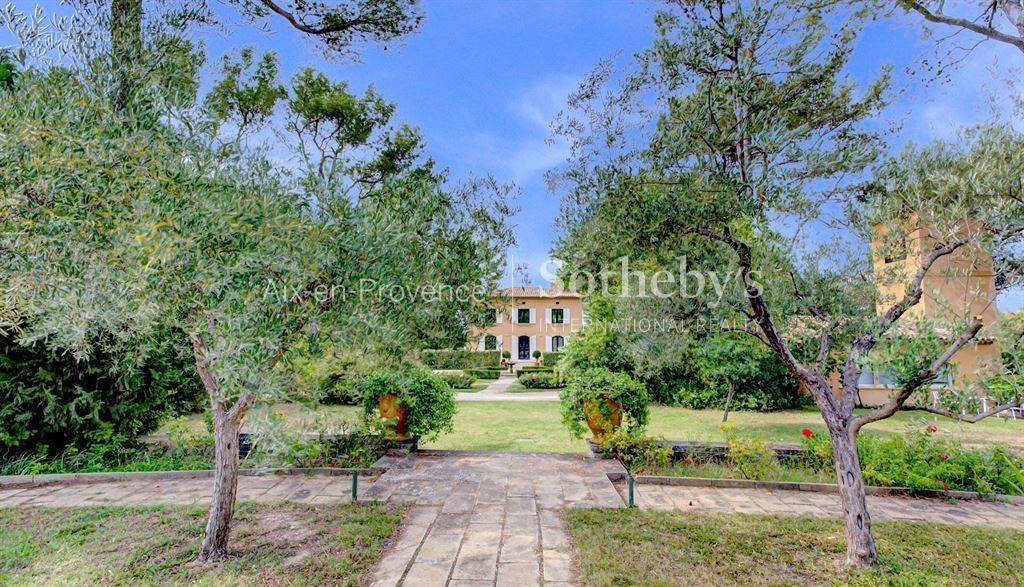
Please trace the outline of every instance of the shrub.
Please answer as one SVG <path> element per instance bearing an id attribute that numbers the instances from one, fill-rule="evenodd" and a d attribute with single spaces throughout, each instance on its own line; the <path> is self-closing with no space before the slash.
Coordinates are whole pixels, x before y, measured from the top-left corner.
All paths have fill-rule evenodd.
<path id="1" fill-rule="evenodd" d="M 596 401 L 607 417 L 607 407 L 602 400 L 608 399 L 620 404 L 628 428 L 632 430 L 642 429 L 647 424 L 648 412 L 648 399 L 645 386 L 628 374 L 613 372 L 606 368 L 595 368 L 573 373 L 570 377 L 567 385 L 560 394 L 562 419 L 564 423 L 576 437 L 582 437 L 585 433 L 584 423 L 586 419 L 584 406 L 592 401 Z"/>
<path id="2" fill-rule="evenodd" d="M 423 350 L 420 355 L 422 362 L 427 366 L 434 369 L 477 369 L 496 368 L 500 366 L 500 354 L 498 350 L 484 351 L 472 351 L 461 349 L 436 349 L 436 350 Z"/>
<path id="3" fill-rule="evenodd" d="M 511 351 L 507 350 L 503 350 L 501 353 L 501 357 L 504 359 L 511 359 L 512 356 Z"/>
<path id="4" fill-rule="evenodd" d="M 678 399 L 679 405 L 693 409 L 724 408 L 730 383 L 735 387 L 731 410 L 744 410 L 768 411 L 794 408 L 812 402 L 811 398 L 800 392 L 798 381 L 788 373 L 773 353 L 758 341 L 735 334 L 730 334 L 713 339 L 697 352 L 692 353 L 693 372 L 689 374 L 678 373 L 681 377 Z"/>
<path id="5" fill-rule="evenodd" d="M 559 363 L 563 356 L 563 352 L 545 352 L 543 355 L 543 361 L 545 366 L 554 367 Z"/>
<path id="6" fill-rule="evenodd" d="M 946 489 L 1019 495 L 1024 495 L 1024 459 L 1000 447 L 986 450 L 965 448 L 960 443 L 937 436 L 931 427 L 903 434 L 886 436 L 864 435 L 858 437 L 858 451 L 866 482 L 871 485 L 898 486 L 916 490 L 931 489 Z M 809 465 L 824 470 L 833 471 L 831 439 L 825 432 L 804 434 L 803 443 L 809 449 L 806 458 Z"/>
<path id="7" fill-rule="evenodd" d="M 517 369 L 516 372 L 517 376 L 523 373 L 542 372 L 548 372 L 546 373 L 554 372 L 554 368 L 549 366 L 524 366 Z"/>
<path id="8" fill-rule="evenodd" d="M 539 359 L 542 355 L 541 351 L 539 350 L 535 350 L 531 353 L 534 360 Z"/>
<path id="9" fill-rule="evenodd" d="M 548 389 L 561 388 L 565 386 L 565 380 L 559 375 L 552 372 L 534 372 L 530 373 L 525 373 L 518 376 L 518 382 L 526 388 L 543 389 Z"/>
<path id="10" fill-rule="evenodd" d="M 476 379 L 491 380 L 498 379 L 503 370 L 499 368 L 497 369 L 466 369 L 464 373 Z"/>
<path id="11" fill-rule="evenodd" d="M 574 336 L 562 351 L 558 367 L 564 371 L 581 371 L 597 368 L 606 368 L 612 371 L 627 372 L 632 372 L 632 363 L 623 351 L 624 346 L 619 333 L 610 323 L 595 320 L 589 323 Z"/>
<path id="12" fill-rule="evenodd" d="M 727 458 L 732 465 L 747 479 L 772 479 L 779 470 L 779 462 L 773 450 L 761 439 L 742 437 L 734 433 L 734 428 L 728 424 L 724 424 L 720 427 L 725 434 L 728 445 Z"/>
<path id="13" fill-rule="evenodd" d="M 389 444 L 379 430 L 374 430 L 367 423 L 343 425 L 337 433 L 323 433 L 314 437 L 307 437 L 296 435 L 276 439 L 276 442 L 261 445 L 254 457 L 268 466 L 276 467 L 283 466 L 308 468 L 321 467 L 337 467 L 342 468 L 369 467 L 387 452 Z"/>
<path id="14" fill-rule="evenodd" d="M 600 441 L 600 451 L 603 457 L 618 459 L 631 474 L 655 471 L 663 468 L 669 464 L 672 455 L 672 451 L 663 440 L 625 429 L 621 429 L 605 435 Z"/>
<path id="15" fill-rule="evenodd" d="M 449 372 L 439 374 L 452 389 L 463 389 L 471 387 L 475 380 L 474 377 L 463 372 Z"/>
<path id="16" fill-rule="evenodd" d="M 410 434 L 424 438 L 430 438 L 451 430 L 454 417 L 457 410 L 452 390 L 443 378 L 420 369 L 407 369 L 399 370 L 392 369 L 377 371 L 362 379 L 360 386 L 363 399 L 364 413 L 369 417 L 376 413 L 380 396 L 386 394 L 396 394 L 399 404 L 405 406 L 408 413 L 407 420 Z"/>
<path id="17" fill-rule="evenodd" d="M 0 454 L 12 458 L 25 454 L 52 456 L 63 453 L 66 448 L 85 449 L 93 444 L 109 444 L 123 447 L 156 428 L 163 417 L 196 411 L 206 405 L 206 396 L 196 372 L 191 348 L 185 336 L 177 331 L 163 331 L 140 343 L 131 357 L 105 351 L 109 347 L 103 339 L 95 341 L 96 352 L 86 361 L 76 361 L 71 354 L 59 355 L 40 345 L 24 346 L 0 335 Z"/>

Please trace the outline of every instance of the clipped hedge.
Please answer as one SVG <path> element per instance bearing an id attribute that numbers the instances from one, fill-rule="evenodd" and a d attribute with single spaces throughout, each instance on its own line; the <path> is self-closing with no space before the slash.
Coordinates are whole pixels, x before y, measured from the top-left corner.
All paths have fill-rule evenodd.
<path id="1" fill-rule="evenodd" d="M 500 351 L 495 350 L 489 351 L 473 351 L 461 349 L 433 349 L 422 351 L 420 357 L 424 364 L 433 369 L 481 369 L 496 368 L 500 366 Z"/>
<path id="2" fill-rule="evenodd" d="M 466 375 L 479 379 L 491 380 L 498 379 L 503 370 L 499 368 L 495 369 L 466 369 L 465 371 Z"/>
<path id="3" fill-rule="evenodd" d="M 437 374 L 443 378 L 448 385 L 454 389 L 465 389 L 471 387 L 471 386 L 475 380 L 474 377 L 463 372 L 446 372 Z"/>
<path id="4" fill-rule="evenodd" d="M 517 376 L 524 373 L 550 373 L 554 371 L 554 367 L 544 366 L 524 366 L 516 369 L 516 374 Z"/>

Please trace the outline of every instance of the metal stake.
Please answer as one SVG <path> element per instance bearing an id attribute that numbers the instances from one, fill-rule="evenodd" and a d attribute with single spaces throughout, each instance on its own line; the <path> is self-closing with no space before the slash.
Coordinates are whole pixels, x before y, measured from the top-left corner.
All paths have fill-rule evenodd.
<path id="1" fill-rule="evenodd" d="M 352 475 L 352 501 L 353 503 L 357 502 L 358 494 L 358 472 L 353 470 Z"/>
<path id="2" fill-rule="evenodd" d="M 628 508 L 635 508 L 634 495 L 634 478 L 631 473 L 627 473 L 628 495 Z"/>

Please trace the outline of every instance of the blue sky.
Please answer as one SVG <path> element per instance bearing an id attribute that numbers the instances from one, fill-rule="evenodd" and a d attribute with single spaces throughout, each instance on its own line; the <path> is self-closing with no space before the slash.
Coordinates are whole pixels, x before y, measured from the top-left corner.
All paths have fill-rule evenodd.
<path id="1" fill-rule="evenodd" d="M 558 194 L 548 193 L 543 173 L 565 161 L 566 146 L 552 139 L 549 124 L 579 80 L 601 60 L 619 55 L 619 62 L 626 65 L 630 55 L 648 45 L 653 36 L 651 3 L 624 1 L 529 0 L 500 1 L 424 0 L 422 6 L 426 16 L 420 32 L 395 45 L 365 49 L 359 62 L 326 60 L 316 44 L 274 20 L 268 20 L 269 31 L 256 29 L 221 4 L 218 9 L 227 22 L 223 30 L 203 32 L 213 64 L 226 51 L 249 44 L 280 52 L 284 77 L 288 78 L 303 66 L 316 66 L 336 80 L 346 80 L 358 91 L 372 83 L 381 94 L 398 104 L 397 118 L 422 129 L 431 157 L 452 171 L 453 178 L 488 174 L 519 185 L 521 213 L 513 220 L 518 242 L 509 265 L 523 261 L 530 265 L 534 284 L 544 284 L 537 273 L 549 250 L 559 206 Z M 1024 54 L 992 43 L 981 45 L 952 73 L 948 83 L 931 83 L 906 73 L 908 67 L 934 56 L 934 42 L 923 37 L 918 21 L 906 18 L 874 23 L 859 42 L 852 68 L 857 78 L 868 79 L 884 64 L 890 63 L 902 92 L 881 123 L 900 125 L 892 143 L 951 136 L 957 126 L 981 120 L 988 113 L 990 97 L 1004 88 L 1002 81 L 1024 67 Z M 1021 308 L 1024 299 L 1019 293 L 1000 301 L 1005 309 Z M 21 10 L 32 10 L 38 3 L 15 1 Z M 54 2 L 41 4 L 45 12 L 59 9 Z M 963 35 L 964 46 L 973 39 Z"/>

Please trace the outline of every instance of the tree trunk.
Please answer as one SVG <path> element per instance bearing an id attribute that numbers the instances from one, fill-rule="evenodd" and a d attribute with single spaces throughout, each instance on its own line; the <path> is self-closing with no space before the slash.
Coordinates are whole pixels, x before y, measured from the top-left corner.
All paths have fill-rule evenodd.
<path id="1" fill-rule="evenodd" d="M 214 410 L 215 460 L 214 487 L 208 520 L 203 541 L 197 559 L 201 562 L 207 562 L 223 557 L 227 551 L 227 546 L 236 497 L 239 459 L 238 452 L 238 441 L 241 418 L 233 418 L 221 403 Z"/>
<path id="2" fill-rule="evenodd" d="M 723 423 L 727 422 L 735 390 L 735 384 L 730 381 L 730 389 L 725 403 L 723 416 L 722 421 Z"/>
<path id="3" fill-rule="evenodd" d="M 856 567 L 870 566 L 877 564 L 877 554 L 870 516 L 866 504 L 865 486 L 854 436 L 846 428 L 831 430 L 836 474 L 841 501 L 844 513 L 845 532 L 847 545 L 847 564 Z"/>

